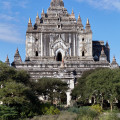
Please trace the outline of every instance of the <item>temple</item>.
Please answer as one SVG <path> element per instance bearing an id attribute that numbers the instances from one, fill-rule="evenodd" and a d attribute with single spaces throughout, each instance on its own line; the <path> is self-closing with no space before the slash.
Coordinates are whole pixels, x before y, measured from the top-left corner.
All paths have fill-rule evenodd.
<path id="1" fill-rule="evenodd" d="M 79 13 L 77 20 L 75 17 L 74 11 L 72 10 L 71 14 L 68 13 L 66 7 L 65 9 L 63 0 L 52 0 L 46 14 L 43 9 L 40 18 L 37 12 L 36 20 L 34 26 L 32 23 L 31 18 L 29 18 L 27 31 L 26 32 L 26 57 L 25 61 L 22 61 L 18 49 L 16 51 L 12 65 L 13 66 L 17 69 L 23 69 L 29 72 L 30 76 L 31 76 L 31 80 L 38 80 L 39 78 L 46 77 L 50 77 L 59 78 L 63 81 L 67 82 L 69 86 L 69 89 L 66 94 L 67 96 L 67 105 L 70 105 L 71 98 L 70 93 L 71 95 L 71 90 L 73 89 L 76 82 L 77 78 L 81 77 L 82 73 L 87 70 L 92 69 L 98 68 L 99 67 L 118 68 L 119 66 L 116 62 L 115 58 L 114 56 L 113 61 L 114 62 L 110 63 L 110 48 L 108 42 L 106 42 L 106 44 L 102 41 L 93 41 L 92 38 L 92 32 L 90 24 L 89 19 L 86 20 L 86 24 L 84 28 L 81 18 Z M 6 62 L 9 66 L 9 60 L 7 56 Z"/>

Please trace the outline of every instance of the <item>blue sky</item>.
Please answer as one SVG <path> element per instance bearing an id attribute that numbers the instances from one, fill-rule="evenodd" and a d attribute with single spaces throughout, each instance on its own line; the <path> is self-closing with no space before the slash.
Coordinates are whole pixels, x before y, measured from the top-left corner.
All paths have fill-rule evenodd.
<path id="1" fill-rule="evenodd" d="M 0 60 L 5 61 L 7 54 L 9 57 L 11 63 L 14 59 L 14 55 L 17 48 L 18 47 L 21 56 L 23 61 L 25 60 L 25 38 L 27 27 L 29 17 L 31 17 L 33 25 L 35 23 L 35 19 L 38 11 L 40 17 L 43 8 L 46 12 L 50 4 L 51 0 L 0 0 Z M 78 14 L 80 13 L 82 20 L 84 26 L 85 26 L 87 18 L 89 18 L 91 26 L 91 28 L 93 32 L 93 40 L 103 40 L 104 42 L 108 41 L 109 44 L 111 49 L 111 62 L 114 54 L 116 57 L 117 62 L 120 64 L 120 0 L 63 0 L 65 5 L 65 9 L 66 7 L 68 11 L 70 14 L 73 8 L 76 18 L 78 18 Z"/>

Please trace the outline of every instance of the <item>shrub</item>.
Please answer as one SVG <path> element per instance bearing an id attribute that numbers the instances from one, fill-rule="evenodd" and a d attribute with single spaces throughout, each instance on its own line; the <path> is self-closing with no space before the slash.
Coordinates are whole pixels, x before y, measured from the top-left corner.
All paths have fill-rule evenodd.
<path id="1" fill-rule="evenodd" d="M 60 113 L 60 110 L 57 108 L 53 106 L 52 106 L 48 103 L 44 104 L 43 104 L 39 107 L 41 107 L 42 114 L 45 115 L 55 115 Z"/>
<path id="2" fill-rule="evenodd" d="M 51 106 L 51 107 L 46 109 L 46 113 L 44 114 L 49 115 L 55 115 L 60 113 L 60 110 L 59 109 L 54 107 L 55 106 Z"/>
<path id="3" fill-rule="evenodd" d="M 109 112 L 111 113 L 106 113 L 101 115 L 99 118 L 99 120 L 120 120 L 120 118 L 118 118 L 117 114 L 112 112 L 113 113 Z"/>
<path id="4" fill-rule="evenodd" d="M 79 114 L 79 108 L 75 107 L 72 107 L 68 109 L 68 112 L 70 112 L 74 113 Z"/>
<path id="5" fill-rule="evenodd" d="M 13 120 L 17 118 L 18 116 L 18 112 L 14 109 L 16 108 L 12 108 L 4 105 L 0 105 L 0 119 L 3 120 Z"/>
<path id="6" fill-rule="evenodd" d="M 79 116 L 78 114 L 79 117 L 83 116 L 87 116 L 91 118 L 94 118 L 98 116 L 98 112 L 97 112 L 93 110 L 89 108 L 91 107 L 81 107 L 79 110 Z"/>
<path id="7" fill-rule="evenodd" d="M 93 105 L 92 104 L 91 109 L 98 112 L 99 113 L 103 112 L 102 111 L 102 109 L 100 105 L 98 103 L 97 105 Z"/>
<path id="8" fill-rule="evenodd" d="M 68 112 L 72 112 L 78 114 L 77 120 L 80 120 L 78 119 L 83 120 L 90 120 L 97 117 L 99 113 L 97 111 L 93 110 L 89 107 L 82 107 L 78 108 L 72 107 L 73 108 L 69 108 L 68 111 Z"/>

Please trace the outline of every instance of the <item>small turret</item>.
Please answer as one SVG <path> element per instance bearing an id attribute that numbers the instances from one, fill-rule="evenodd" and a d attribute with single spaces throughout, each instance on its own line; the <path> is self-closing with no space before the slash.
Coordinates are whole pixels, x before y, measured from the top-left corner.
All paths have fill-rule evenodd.
<path id="1" fill-rule="evenodd" d="M 102 49 L 101 54 L 99 60 L 102 61 L 107 61 L 107 58 L 104 51 L 104 50 L 103 46 Z"/>
<path id="2" fill-rule="evenodd" d="M 80 15 L 81 14 L 79 14 L 77 22 L 77 24 L 79 27 L 83 27 L 82 21 Z"/>
<path id="3" fill-rule="evenodd" d="M 117 62 L 116 61 L 115 56 L 113 56 L 113 60 L 111 64 L 111 67 L 114 68 L 119 68 L 119 66 Z"/>
<path id="4" fill-rule="evenodd" d="M 29 18 L 28 27 L 29 32 L 31 29 L 32 31 L 32 25 L 31 18 Z"/>
<path id="5" fill-rule="evenodd" d="M 14 62 L 22 62 L 21 57 L 19 53 L 18 47 L 14 56 Z"/>
<path id="6" fill-rule="evenodd" d="M 8 56 L 8 54 L 5 62 L 9 67 L 10 65 L 10 64 Z"/>
<path id="7" fill-rule="evenodd" d="M 36 20 L 36 24 L 39 25 L 40 23 L 40 21 L 38 13 L 37 12 Z"/>
<path id="8" fill-rule="evenodd" d="M 42 9 L 41 17 L 45 17 L 44 9 Z"/>
<path id="9" fill-rule="evenodd" d="M 92 32 L 91 29 L 90 22 L 89 24 L 89 19 L 87 18 L 86 28 L 86 32 Z"/>
<path id="10" fill-rule="evenodd" d="M 73 9 L 72 8 L 71 18 L 75 19 L 75 17 Z"/>

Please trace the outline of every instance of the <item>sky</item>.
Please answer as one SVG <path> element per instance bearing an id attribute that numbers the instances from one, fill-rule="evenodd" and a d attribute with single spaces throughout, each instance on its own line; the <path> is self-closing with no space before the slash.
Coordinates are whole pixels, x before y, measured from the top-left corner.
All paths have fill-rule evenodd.
<path id="1" fill-rule="evenodd" d="M 6 60 L 7 54 L 11 62 L 13 62 L 16 49 L 18 48 L 23 61 L 25 60 L 25 46 L 26 34 L 27 26 L 29 18 L 30 17 L 32 21 L 32 25 L 33 23 L 34 25 L 36 17 L 38 11 L 40 17 L 43 8 L 46 13 L 48 11 L 47 10 L 50 5 L 51 0 L 0 0 L 0 60 L 4 62 Z M 76 19 L 78 16 L 79 12 L 84 26 L 85 27 L 87 19 L 88 17 L 90 22 L 90 23 L 93 34 L 93 40 L 101 40 L 105 42 L 105 43 L 108 41 L 110 47 L 111 59 L 111 63 L 112 61 L 113 56 L 115 56 L 117 61 L 120 66 L 120 0 L 63 0 L 65 5 L 65 9 L 66 7 L 69 13 L 71 14 L 73 8 L 75 15 Z"/>

